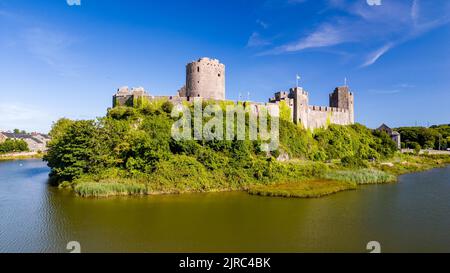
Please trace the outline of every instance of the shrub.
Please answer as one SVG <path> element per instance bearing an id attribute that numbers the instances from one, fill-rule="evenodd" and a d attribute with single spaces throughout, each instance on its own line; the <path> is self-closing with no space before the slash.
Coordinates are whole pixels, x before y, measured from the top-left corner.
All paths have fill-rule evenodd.
<path id="1" fill-rule="evenodd" d="M 145 184 L 131 183 L 113 183 L 91 182 L 81 183 L 76 185 L 74 189 L 77 194 L 83 197 L 104 197 L 116 195 L 139 195 L 146 194 L 147 190 Z"/>
<path id="2" fill-rule="evenodd" d="M 251 194 L 265 196 L 294 197 L 303 198 L 315 198 L 324 196 L 332 194 L 340 191 L 356 189 L 355 183 L 341 181 L 315 180 L 311 181 L 304 181 L 289 183 L 284 183 L 268 185 L 253 185 L 249 187 L 248 192 Z"/>
<path id="3" fill-rule="evenodd" d="M 5 153 L 16 152 L 20 152 L 29 151 L 28 145 L 24 140 L 20 139 L 7 139 L 2 143 L 0 143 L 0 154 Z"/>
<path id="4" fill-rule="evenodd" d="M 336 171 L 328 172 L 323 176 L 325 179 L 354 182 L 358 184 L 375 184 L 395 182 L 396 178 L 395 176 L 382 171 L 370 169 L 361 169 L 363 170 L 341 171 Z"/>
<path id="5" fill-rule="evenodd" d="M 280 150 L 267 153 L 261 149 L 261 140 L 225 140 L 203 141 L 198 140 L 176 141 L 171 137 L 171 128 L 174 121 L 169 114 L 173 106 L 167 99 L 166 100 L 140 101 L 136 107 L 117 107 L 110 109 L 105 117 L 96 120 L 74 121 L 63 118 L 54 124 L 50 133 L 52 137 L 47 154 L 44 158 L 51 168 L 52 181 L 67 181 L 73 184 L 79 194 L 88 196 L 109 195 L 114 193 L 125 194 L 140 189 L 130 185 L 134 181 L 146 187 L 147 192 L 166 192 L 205 191 L 229 189 L 242 189 L 252 184 L 268 184 L 303 180 L 313 177 L 323 177 L 333 163 L 340 160 L 344 166 L 351 168 L 367 167 L 366 159 L 391 157 L 395 152 L 396 146 L 386 134 L 375 132 L 359 124 L 346 126 L 334 125 L 313 132 L 289 121 L 290 115 L 285 106 L 282 110 L 280 124 Z M 286 152 L 291 160 L 282 164 L 276 161 L 281 151 Z M 221 102 L 219 107 L 226 108 L 227 102 Z M 203 107 L 211 103 L 204 100 Z M 246 130 L 249 127 L 247 118 Z M 98 186 L 89 183 L 98 183 Z M 193 106 L 189 105 L 192 112 Z"/>
<path id="6" fill-rule="evenodd" d="M 197 160 L 210 170 L 215 170 L 223 168 L 228 162 L 228 158 L 216 152 L 215 152 L 208 148 L 202 148 L 204 149 L 200 149 L 199 154 L 198 152 Z"/>
<path id="7" fill-rule="evenodd" d="M 346 167 L 357 168 L 364 167 L 362 168 L 367 168 L 368 166 L 367 162 L 358 157 L 354 156 L 345 156 L 347 157 L 343 157 L 341 160 L 342 165 Z"/>
<path id="8" fill-rule="evenodd" d="M 173 191 L 177 192 L 190 191 L 204 191 L 208 189 L 213 188 L 215 183 L 220 184 L 222 181 L 216 177 L 211 176 L 204 166 L 193 157 L 182 155 L 174 155 L 167 160 L 159 162 L 151 176 L 151 184 L 152 190 L 161 191 Z"/>

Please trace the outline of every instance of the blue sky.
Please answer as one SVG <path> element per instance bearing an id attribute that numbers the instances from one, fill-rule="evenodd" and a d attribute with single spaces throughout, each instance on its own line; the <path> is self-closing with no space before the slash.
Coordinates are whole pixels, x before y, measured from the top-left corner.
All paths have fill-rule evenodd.
<path id="1" fill-rule="evenodd" d="M 48 131 L 53 121 L 61 117 L 80 119 L 93 118 L 104 115 L 111 102 L 111 97 L 118 87 L 126 85 L 132 87 L 144 86 L 153 95 L 172 95 L 184 84 L 186 63 L 204 56 L 220 59 L 227 67 L 227 99 L 237 99 L 240 94 L 250 93 L 250 100 L 265 101 L 276 91 L 285 90 L 295 85 L 295 76 L 298 72 L 302 76 L 301 85 L 310 92 L 310 104 L 327 106 L 329 93 L 346 78 L 355 95 L 356 120 L 372 128 L 384 122 L 392 126 L 450 123 L 450 0 L 381 0 L 381 5 L 368 5 L 367 0 L 269 0 L 247 1 L 147 1 L 81 0 L 79 6 L 76 0 L 0 0 L 0 130 L 19 128 L 31 131 Z"/>

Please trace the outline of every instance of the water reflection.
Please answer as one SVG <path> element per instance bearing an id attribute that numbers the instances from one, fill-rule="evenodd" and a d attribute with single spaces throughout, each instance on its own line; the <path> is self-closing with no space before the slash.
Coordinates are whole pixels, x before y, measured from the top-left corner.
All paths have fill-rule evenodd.
<path id="1" fill-rule="evenodd" d="M 70 241 L 79 241 L 83 251 L 142 252 L 276 252 L 337 252 L 348 251 L 365 252 L 367 242 L 375 240 L 381 243 L 383 251 L 409 251 L 414 252 L 438 251 L 450 252 L 450 205 L 448 201 L 450 196 L 449 168 L 402 176 L 398 184 L 362 187 L 356 191 L 345 192 L 321 199 L 302 199 L 268 198 L 248 195 L 242 192 L 135 197 L 123 197 L 103 199 L 83 199 L 48 185 L 47 179 L 48 169 L 43 162 L 32 160 L 0 163 L 0 252 L 66 252 L 66 244 Z"/>

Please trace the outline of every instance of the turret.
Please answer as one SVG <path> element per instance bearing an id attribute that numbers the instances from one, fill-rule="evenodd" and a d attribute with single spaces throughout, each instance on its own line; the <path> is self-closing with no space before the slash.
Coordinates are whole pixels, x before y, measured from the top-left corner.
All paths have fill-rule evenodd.
<path id="1" fill-rule="evenodd" d="M 202 58 L 186 65 L 186 97 L 200 97 L 208 99 L 225 100 L 225 65 L 220 63 L 217 59 Z"/>
<path id="2" fill-rule="evenodd" d="M 304 128 L 308 128 L 308 116 L 309 102 L 308 93 L 300 87 L 290 88 L 290 94 L 289 96 L 294 100 L 293 113 L 293 118 L 294 122 L 298 124 L 302 124 Z"/>
<path id="3" fill-rule="evenodd" d="M 348 110 L 350 123 L 353 124 L 354 122 L 354 98 L 353 93 L 349 90 L 348 86 L 339 86 L 341 87 L 336 87 L 329 97 L 330 107 L 333 107 Z"/>

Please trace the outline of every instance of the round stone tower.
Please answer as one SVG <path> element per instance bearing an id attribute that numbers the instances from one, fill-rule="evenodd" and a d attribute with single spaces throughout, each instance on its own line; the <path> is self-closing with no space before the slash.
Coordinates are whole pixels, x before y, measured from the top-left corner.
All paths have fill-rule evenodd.
<path id="1" fill-rule="evenodd" d="M 221 100 L 225 100 L 225 65 L 220 63 L 218 59 L 202 58 L 186 65 L 186 97 L 200 97 L 208 99 Z"/>

